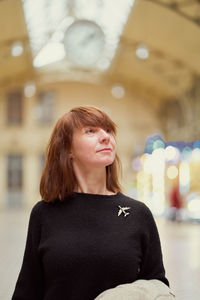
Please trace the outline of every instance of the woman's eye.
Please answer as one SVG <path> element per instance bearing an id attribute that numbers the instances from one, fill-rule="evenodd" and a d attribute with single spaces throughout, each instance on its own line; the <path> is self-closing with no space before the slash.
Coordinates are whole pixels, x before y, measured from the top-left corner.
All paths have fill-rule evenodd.
<path id="1" fill-rule="evenodd" d="M 108 133 L 111 133 L 111 129 L 107 128 L 109 129 L 106 129 L 107 134 Z"/>
<path id="2" fill-rule="evenodd" d="M 86 130 L 86 133 L 94 133 L 96 131 L 94 129 L 90 128 Z"/>

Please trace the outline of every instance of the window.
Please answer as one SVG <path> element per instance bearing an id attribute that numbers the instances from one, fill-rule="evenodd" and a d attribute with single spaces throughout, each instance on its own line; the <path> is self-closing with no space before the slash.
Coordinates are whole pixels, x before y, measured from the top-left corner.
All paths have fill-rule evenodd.
<path id="1" fill-rule="evenodd" d="M 14 154 L 15 155 L 12 154 L 8 155 L 8 160 L 7 177 L 8 189 L 16 190 L 17 189 L 21 189 L 22 187 L 22 155 Z"/>
<path id="2" fill-rule="evenodd" d="M 38 96 L 38 104 L 35 112 L 36 118 L 40 124 L 52 124 L 52 123 L 54 120 L 54 109 L 55 99 L 55 95 L 53 92 L 49 91 L 42 91 L 44 92 L 40 92 Z"/>
<path id="3" fill-rule="evenodd" d="M 7 102 L 7 124 L 10 125 L 14 125 L 21 124 L 22 122 L 22 108 L 23 104 L 22 102 L 23 100 L 21 91 L 14 91 L 8 93 L 6 98 Z"/>
<path id="4" fill-rule="evenodd" d="M 20 205 L 22 202 L 22 198 L 23 178 L 23 159 L 21 154 L 9 154 L 7 157 L 7 197 L 8 197 L 7 201 L 9 205 Z"/>

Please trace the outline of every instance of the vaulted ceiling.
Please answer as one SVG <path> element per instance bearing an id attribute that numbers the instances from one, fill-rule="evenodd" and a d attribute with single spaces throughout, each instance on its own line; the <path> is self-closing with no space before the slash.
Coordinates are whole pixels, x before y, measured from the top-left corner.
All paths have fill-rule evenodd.
<path id="1" fill-rule="evenodd" d="M 69 66 L 62 61 L 42 68 L 33 68 L 33 55 L 31 49 L 30 40 L 23 9 L 23 5 L 21 0 L 0 0 L 0 86 L 3 87 L 18 82 L 24 83 L 29 80 L 53 81 L 58 80 L 69 80 L 94 81 L 101 83 L 112 82 L 127 85 L 134 89 L 139 93 L 159 99 L 173 98 L 184 93 L 192 87 L 194 78 L 200 75 L 200 0 L 135 0 L 132 7 L 126 24 L 121 35 L 117 50 L 109 68 L 107 70 L 85 69 L 73 65 Z M 11 56 L 11 46 L 18 41 L 22 42 L 24 50 L 21 56 Z M 145 59 L 140 59 L 136 54 L 138 47 L 142 45 L 148 49 L 150 55 Z M 113 12 L 110 12 L 111 21 Z"/>

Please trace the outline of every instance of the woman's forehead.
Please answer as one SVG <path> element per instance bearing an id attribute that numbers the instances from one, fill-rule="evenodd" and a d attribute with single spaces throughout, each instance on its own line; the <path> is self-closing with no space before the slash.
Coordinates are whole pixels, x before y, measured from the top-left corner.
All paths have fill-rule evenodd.
<path id="1" fill-rule="evenodd" d="M 97 128 L 101 128 L 105 129 L 106 128 L 111 128 L 112 130 L 113 126 L 108 122 L 94 122 L 90 121 L 92 122 L 82 122 L 76 126 L 77 129 L 81 129 L 89 127 Z"/>
<path id="2" fill-rule="evenodd" d="M 73 131 L 73 136 L 75 135 L 79 135 L 84 133 L 87 129 L 91 129 L 90 128 L 99 130 L 100 129 L 106 130 L 109 129 L 112 134 L 115 134 L 113 128 L 109 127 L 109 126 L 93 125 L 84 125 L 81 127 L 75 127 Z"/>

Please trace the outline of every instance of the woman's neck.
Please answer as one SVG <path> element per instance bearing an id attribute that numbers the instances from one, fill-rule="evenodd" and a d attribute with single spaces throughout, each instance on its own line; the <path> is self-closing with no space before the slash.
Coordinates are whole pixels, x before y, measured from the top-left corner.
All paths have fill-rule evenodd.
<path id="1" fill-rule="evenodd" d="M 86 193 L 108 195 L 115 194 L 107 189 L 106 184 L 106 168 L 91 170 L 81 169 L 80 167 L 76 167 L 76 165 L 74 165 L 74 173 L 75 173 L 78 184 L 78 186 L 75 191 L 76 192 Z"/>

